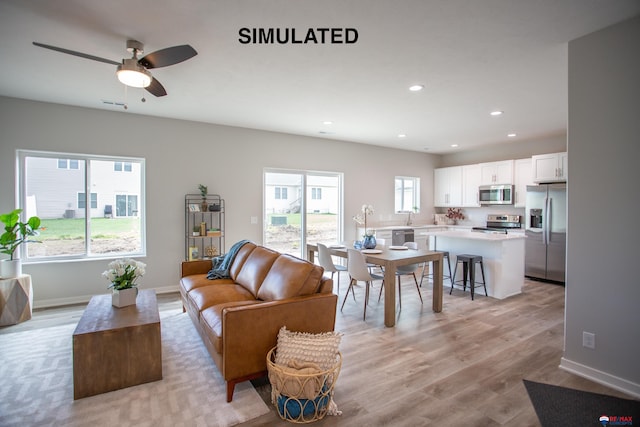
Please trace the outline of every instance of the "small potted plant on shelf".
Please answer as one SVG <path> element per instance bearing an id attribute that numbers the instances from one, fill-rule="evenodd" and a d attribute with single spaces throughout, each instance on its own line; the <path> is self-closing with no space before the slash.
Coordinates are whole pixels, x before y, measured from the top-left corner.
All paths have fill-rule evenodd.
<path id="1" fill-rule="evenodd" d="M 117 259 L 108 264 L 108 268 L 101 275 L 111 283 L 108 288 L 112 288 L 112 305 L 119 308 L 135 304 L 138 293 L 138 290 L 136 281 L 145 274 L 146 264 L 132 259 Z"/>
<path id="2" fill-rule="evenodd" d="M 208 191 L 208 187 L 202 184 L 199 184 L 198 187 L 202 198 L 201 209 L 202 212 L 206 212 L 208 209 L 207 199 Z"/>
<path id="3" fill-rule="evenodd" d="M 31 242 L 40 243 L 40 241 L 28 239 L 32 236 L 38 236 L 41 222 L 40 217 L 34 216 L 30 217 L 26 223 L 20 221 L 20 214 L 23 209 L 15 209 L 12 212 L 0 215 L 0 220 L 4 225 L 4 231 L 0 238 L 0 253 L 8 254 L 10 259 L 0 260 L 0 277 L 5 278 L 19 277 L 22 273 L 22 265 L 20 258 L 14 258 L 16 249 L 22 244 Z"/>

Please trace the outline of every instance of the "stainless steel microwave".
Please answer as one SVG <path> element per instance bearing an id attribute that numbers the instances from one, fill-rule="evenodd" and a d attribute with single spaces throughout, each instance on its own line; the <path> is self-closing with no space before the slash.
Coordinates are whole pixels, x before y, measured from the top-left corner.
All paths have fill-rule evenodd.
<path id="1" fill-rule="evenodd" d="M 513 204 L 514 190 L 514 185 L 485 185 L 479 187 L 478 199 L 481 205 L 508 205 Z"/>

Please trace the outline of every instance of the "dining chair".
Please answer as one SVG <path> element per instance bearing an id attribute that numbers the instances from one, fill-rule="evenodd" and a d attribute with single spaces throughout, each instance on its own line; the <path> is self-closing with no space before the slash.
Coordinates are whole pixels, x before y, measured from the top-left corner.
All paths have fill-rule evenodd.
<path id="1" fill-rule="evenodd" d="M 398 298 L 400 307 L 401 309 L 401 276 L 406 275 L 410 275 L 413 277 L 422 305 L 423 301 L 415 273 L 421 268 L 421 264 L 411 264 L 409 265 L 398 266 L 396 270 L 396 275 L 398 283 Z M 406 247 L 410 250 L 417 250 L 419 245 L 415 242 L 406 242 L 402 245 Z M 379 299 L 378 301 L 380 301 L 383 289 L 383 285 L 380 290 Z"/>
<path id="2" fill-rule="evenodd" d="M 319 265 L 323 267 L 325 271 L 330 272 L 331 274 L 331 279 L 333 280 L 334 275 L 337 271 L 337 291 L 339 295 L 340 275 L 340 271 L 347 271 L 346 267 L 339 264 L 338 265 L 334 264 L 331 254 L 327 246 L 323 244 L 319 243 L 317 245 L 318 249 L 318 253 Z"/>
<path id="3" fill-rule="evenodd" d="M 380 266 L 376 264 L 370 263 L 366 264 L 370 272 L 373 273 L 374 269 L 379 269 L 381 273 L 384 273 L 383 268 Z M 380 239 L 376 239 L 376 248 L 378 248 L 378 246 L 385 246 L 386 242 L 386 239 L 382 238 Z"/>
<path id="4" fill-rule="evenodd" d="M 366 310 L 369 298 L 369 293 L 371 282 L 375 280 L 383 280 L 384 284 L 383 276 L 370 273 L 367 267 L 365 257 L 361 252 L 354 249 L 347 249 L 347 267 L 350 277 L 350 282 L 341 307 L 341 312 L 343 308 L 350 290 L 352 292 L 355 300 L 355 293 L 353 287 L 358 281 L 362 281 L 366 283 L 365 290 L 364 307 L 363 320 L 366 320 Z"/>

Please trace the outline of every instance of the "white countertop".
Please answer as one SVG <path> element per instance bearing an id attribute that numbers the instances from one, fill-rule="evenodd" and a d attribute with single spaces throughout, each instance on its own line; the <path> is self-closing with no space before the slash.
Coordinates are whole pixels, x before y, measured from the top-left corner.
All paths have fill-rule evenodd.
<path id="1" fill-rule="evenodd" d="M 472 228 L 472 225 L 446 225 L 425 224 L 421 225 L 412 225 L 408 226 L 404 225 L 386 226 L 374 227 L 367 227 L 376 230 L 404 230 L 409 229 L 420 230 L 436 228 L 448 228 L 450 227 L 468 229 Z M 478 226 L 485 226 L 483 224 Z"/>
<path id="2" fill-rule="evenodd" d="M 465 230 L 457 230 L 453 231 L 435 231 L 427 234 L 431 236 L 451 238 L 476 240 L 487 241 L 501 241 L 519 239 L 524 239 L 525 237 L 524 233 L 493 234 L 489 233 L 467 231 Z"/>

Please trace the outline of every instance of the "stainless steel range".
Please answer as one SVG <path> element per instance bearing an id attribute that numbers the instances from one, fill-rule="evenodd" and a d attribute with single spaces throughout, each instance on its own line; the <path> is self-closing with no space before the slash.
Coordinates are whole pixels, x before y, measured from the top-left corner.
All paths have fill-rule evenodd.
<path id="1" fill-rule="evenodd" d="M 472 231 L 479 232 L 502 234 L 507 234 L 509 230 L 521 229 L 521 215 L 495 214 L 491 214 L 487 216 L 486 227 L 473 227 Z"/>

